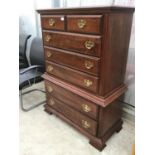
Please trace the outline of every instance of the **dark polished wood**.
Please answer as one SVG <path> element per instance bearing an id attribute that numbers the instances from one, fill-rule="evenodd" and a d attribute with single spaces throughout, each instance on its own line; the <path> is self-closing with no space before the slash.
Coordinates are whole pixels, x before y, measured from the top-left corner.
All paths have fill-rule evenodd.
<path id="1" fill-rule="evenodd" d="M 42 15 L 55 14 L 78 14 L 76 15 L 83 14 L 89 15 L 94 14 L 92 15 L 96 14 L 111 13 L 111 12 L 116 13 L 120 12 L 127 13 L 131 13 L 131 15 L 134 11 L 136 9 L 132 7 L 118 6 L 102 6 L 98 7 L 82 7 L 78 8 L 80 7 L 64 8 L 60 8 L 46 9 L 38 10 L 36 11 Z"/>
<path id="2" fill-rule="evenodd" d="M 45 86 L 47 93 L 48 96 L 46 97 L 50 97 L 50 96 L 54 97 L 68 105 L 72 107 L 86 115 L 87 115 L 92 118 L 96 120 L 98 119 L 98 112 L 99 106 L 98 106 L 92 102 L 83 98 L 80 96 L 72 92 L 67 90 L 62 87 L 55 84 L 49 81 L 45 80 Z M 52 89 L 52 92 L 49 92 L 48 89 L 49 85 Z"/>
<path id="3" fill-rule="evenodd" d="M 81 53 L 94 56 L 98 56 L 100 55 L 101 47 L 101 36 L 88 35 L 73 33 L 63 32 L 49 31 L 43 30 L 43 37 L 44 45 L 48 46 L 53 47 L 64 49 L 72 51 L 79 53 Z M 94 43 L 94 47 L 90 48 L 92 49 L 88 49 L 85 47 L 85 43 L 88 41 L 90 41 Z M 47 42 L 46 39 L 49 35 L 50 38 Z"/>
<path id="4" fill-rule="evenodd" d="M 101 32 L 101 28 L 100 30 L 101 25 L 102 15 L 71 15 L 67 16 L 67 31 L 76 32 L 80 32 L 89 33 L 100 34 Z"/>
<path id="5" fill-rule="evenodd" d="M 72 121 L 66 117 L 61 113 L 57 111 L 53 108 L 47 104 L 46 103 L 45 108 L 48 112 L 49 111 L 57 116 L 66 122 L 70 124 L 69 125 L 73 126 L 76 129 L 86 136 L 90 139 L 90 142 L 89 143 L 94 147 L 100 151 L 102 151 L 106 145 L 106 142 L 108 138 L 110 138 L 113 133 L 119 131 L 121 129 L 122 125 L 122 120 L 118 120 L 118 122 L 117 122 L 110 127 L 112 128 L 108 128 L 110 129 L 100 138 L 99 138 L 96 136 L 94 136 L 88 132 Z"/>
<path id="6" fill-rule="evenodd" d="M 62 65 L 67 66 L 71 68 L 79 70 L 93 75 L 97 76 L 99 71 L 99 60 L 101 59 L 94 57 L 85 55 L 71 52 L 69 51 L 64 50 L 50 47 L 50 48 L 45 46 L 44 48 L 45 50 L 45 59 L 49 61 L 55 62 Z M 93 66 L 91 67 L 87 66 L 91 63 Z"/>
<path id="7" fill-rule="evenodd" d="M 62 102 L 57 99 L 53 97 L 52 97 L 47 100 L 47 104 L 57 111 L 61 113 L 61 114 L 65 116 L 73 122 L 78 125 L 84 130 L 85 130 L 91 134 L 95 136 L 96 136 L 97 126 L 97 122 L 82 114 L 72 108 L 71 108 Z M 53 100 L 52 101 L 52 102 L 49 101 Z"/>
<path id="8" fill-rule="evenodd" d="M 66 89 L 67 90 L 68 90 L 88 100 L 95 103 L 95 104 L 99 105 L 104 108 L 105 107 L 109 106 L 111 103 L 113 101 L 120 97 L 120 96 L 124 94 L 127 89 L 127 88 L 124 84 L 115 89 L 105 96 L 103 97 L 104 96 L 99 96 L 99 95 L 88 92 L 75 86 L 58 79 L 58 78 L 53 77 L 48 75 L 49 74 L 44 74 L 42 77 L 47 80 L 53 83 Z"/>
<path id="9" fill-rule="evenodd" d="M 57 16 L 51 15 L 53 16 L 48 15 L 45 15 L 41 16 L 41 25 L 43 29 L 56 30 L 64 30 L 65 28 L 64 20 L 65 20 L 64 16 L 60 15 L 62 16 Z"/>
<path id="10" fill-rule="evenodd" d="M 124 81 L 130 37 L 133 13 L 135 9 L 129 7 L 107 6 L 109 7 L 79 8 L 51 9 L 39 10 L 37 11 L 41 14 L 42 32 L 45 55 L 46 71 L 43 77 L 45 80 L 47 103 L 44 110 L 50 114 L 55 114 L 89 138 L 90 142 L 89 143 L 100 151 L 106 146 L 106 142 L 114 132 L 118 132 L 122 129 L 121 106 L 118 99 L 124 94 L 127 88 Z"/>
<path id="11" fill-rule="evenodd" d="M 64 66 L 62 66 L 53 62 L 46 61 L 46 72 L 52 75 L 53 75 L 58 78 L 68 82 L 74 84 L 78 86 L 86 89 L 95 93 L 97 93 L 98 89 L 98 78 L 84 73 L 80 72 Z M 90 85 L 87 85 L 86 80 L 90 81 L 91 82 Z M 51 67 L 54 69 L 49 70 L 49 67 Z"/>
<path id="12" fill-rule="evenodd" d="M 100 108 L 99 111 L 99 123 L 100 121 L 98 128 L 98 133 L 97 137 L 103 137 L 104 135 L 109 129 L 110 128 L 114 125 L 113 124 L 117 123 L 120 119 L 121 121 L 122 112 L 121 108 L 120 103 L 119 101 L 115 101 L 113 102 L 108 106 L 105 108 Z"/>
<path id="13" fill-rule="evenodd" d="M 131 29 L 132 21 L 132 14 L 123 13 L 119 13 L 115 14 L 113 13 L 105 16 L 105 21 L 103 29 L 104 29 L 103 36 L 102 44 L 104 48 L 103 49 L 101 59 L 101 65 L 100 72 L 101 70 L 100 78 L 105 80 L 100 80 L 100 89 L 99 94 L 103 96 L 123 83 L 126 69 L 128 50 L 130 38 Z"/>
<path id="14" fill-rule="evenodd" d="M 58 112 L 53 108 L 47 104 L 45 105 L 45 109 L 46 109 L 60 118 L 71 125 L 72 126 L 78 130 L 83 134 L 88 137 L 91 141 L 95 141 L 95 143 L 100 144 L 102 140 L 98 138 L 95 136 L 94 136 L 82 128 L 78 125 L 76 124 L 72 121 L 59 112 Z"/>

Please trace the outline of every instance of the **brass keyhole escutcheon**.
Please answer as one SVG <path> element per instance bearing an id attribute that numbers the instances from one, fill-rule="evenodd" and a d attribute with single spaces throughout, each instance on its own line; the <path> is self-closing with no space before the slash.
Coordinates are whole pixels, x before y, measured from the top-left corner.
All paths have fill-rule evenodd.
<path id="1" fill-rule="evenodd" d="M 89 40 L 85 42 L 85 47 L 90 50 L 91 49 L 95 46 L 95 43 L 93 41 Z"/>
<path id="2" fill-rule="evenodd" d="M 77 22 L 77 24 L 78 28 L 83 29 L 84 28 L 86 24 L 86 20 L 82 19 L 79 19 Z"/>
<path id="3" fill-rule="evenodd" d="M 47 90 L 50 94 L 53 90 L 54 89 L 50 86 L 47 86 Z"/>
<path id="4" fill-rule="evenodd" d="M 85 67 L 88 69 L 90 69 L 94 67 L 94 63 L 90 61 L 85 61 Z"/>
<path id="5" fill-rule="evenodd" d="M 47 68 L 48 73 L 49 72 L 52 72 L 53 70 L 53 68 L 50 64 Z"/>
<path id="6" fill-rule="evenodd" d="M 51 26 L 51 27 L 55 25 L 55 20 L 51 18 L 50 20 L 49 18 L 49 26 Z"/>
<path id="7" fill-rule="evenodd" d="M 91 110 L 91 107 L 86 104 L 82 104 L 82 107 L 83 111 L 88 112 L 92 111 Z"/>
<path id="8" fill-rule="evenodd" d="M 91 127 L 91 124 L 85 120 L 82 120 L 82 128 L 83 126 L 86 130 L 87 129 Z"/>
<path id="9" fill-rule="evenodd" d="M 51 40 L 51 36 L 50 35 L 46 35 L 45 37 L 45 41 L 48 42 Z"/>
<path id="10" fill-rule="evenodd" d="M 84 79 L 84 84 L 86 87 L 90 87 L 93 83 L 93 82 L 87 79 Z"/>

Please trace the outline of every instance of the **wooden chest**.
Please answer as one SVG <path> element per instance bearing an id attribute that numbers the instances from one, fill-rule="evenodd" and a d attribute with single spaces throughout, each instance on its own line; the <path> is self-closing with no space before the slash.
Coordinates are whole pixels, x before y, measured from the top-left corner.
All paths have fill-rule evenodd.
<path id="1" fill-rule="evenodd" d="M 106 146 L 105 142 L 114 132 L 118 132 L 122 128 L 121 109 L 118 99 L 125 91 L 126 87 L 124 83 L 124 79 L 126 67 L 128 51 L 134 8 L 120 7 L 111 7 L 79 8 L 37 10 L 41 16 L 42 35 L 44 47 L 46 71 L 44 75 L 46 91 L 47 102 L 44 109 L 50 114 L 54 114 L 56 115 L 71 125 L 90 139 L 90 144 L 100 150 L 101 150 Z"/>

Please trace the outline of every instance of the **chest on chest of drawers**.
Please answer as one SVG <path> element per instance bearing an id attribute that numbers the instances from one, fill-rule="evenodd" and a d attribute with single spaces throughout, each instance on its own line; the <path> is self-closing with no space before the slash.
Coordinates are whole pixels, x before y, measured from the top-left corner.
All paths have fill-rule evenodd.
<path id="1" fill-rule="evenodd" d="M 104 8 L 55 9 L 51 10 L 37 10 L 41 15 L 41 19 L 42 35 L 44 47 L 46 71 L 44 75 L 46 91 L 47 101 L 45 109 L 49 114 L 54 113 L 74 127 L 89 138 L 92 145 L 101 151 L 105 146 L 105 142 L 115 131 L 119 131 L 122 125 L 120 105 L 118 101 L 119 97 L 125 92 L 126 88 L 124 84 L 124 79 L 130 35 L 132 19 L 133 8 L 102 7 Z"/>

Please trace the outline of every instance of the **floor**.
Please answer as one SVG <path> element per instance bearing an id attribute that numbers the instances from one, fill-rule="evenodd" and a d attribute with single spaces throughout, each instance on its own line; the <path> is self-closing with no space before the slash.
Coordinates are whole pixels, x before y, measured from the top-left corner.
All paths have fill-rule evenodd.
<path id="1" fill-rule="evenodd" d="M 87 138 L 78 132 L 66 123 L 62 121 L 54 115 L 50 116 L 44 110 L 42 105 L 28 112 L 24 112 L 20 110 L 20 124 L 19 122 L 20 130 L 20 155 L 131 155 L 131 151 L 132 145 L 134 141 L 134 124 L 130 121 L 124 120 L 123 128 L 117 135 L 116 133 L 107 141 L 107 145 L 104 150 L 100 152 L 91 146 L 88 142 L 89 142 Z M 30 95 L 25 95 L 24 98 L 25 105 L 27 106 L 37 100 L 45 100 L 45 95 L 37 92 Z M 44 85 L 42 81 L 41 83 L 32 86 L 36 88 L 44 89 Z"/>

